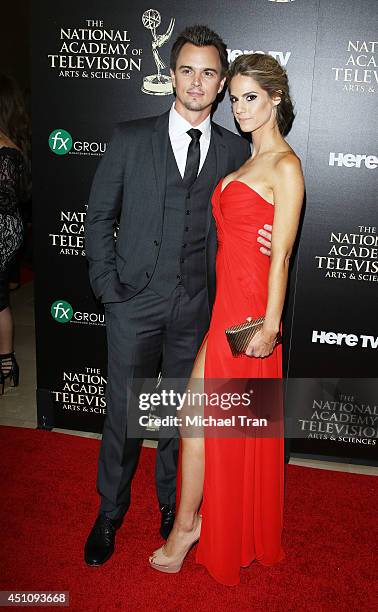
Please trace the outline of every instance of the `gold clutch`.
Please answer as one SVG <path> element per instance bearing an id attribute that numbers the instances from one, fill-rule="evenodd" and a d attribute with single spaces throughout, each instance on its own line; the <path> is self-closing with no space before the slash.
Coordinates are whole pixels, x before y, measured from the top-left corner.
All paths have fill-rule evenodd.
<path id="1" fill-rule="evenodd" d="M 226 337 L 230 346 L 233 356 L 239 356 L 245 353 L 249 343 L 258 331 L 262 328 L 264 321 L 264 316 L 259 317 L 259 318 L 236 325 L 226 329 L 225 331 Z M 280 331 L 275 338 L 274 347 L 278 344 L 282 342 Z"/>

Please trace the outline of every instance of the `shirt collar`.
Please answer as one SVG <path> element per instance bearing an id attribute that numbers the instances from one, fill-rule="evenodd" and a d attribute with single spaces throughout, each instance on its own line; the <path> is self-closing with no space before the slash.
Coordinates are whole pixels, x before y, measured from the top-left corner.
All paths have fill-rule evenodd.
<path id="1" fill-rule="evenodd" d="M 194 127 L 183 117 L 178 113 L 175 107 L 175 103 L 174 102 L 170 110 L 169 121 L 169 130 L 170 134 L 174 134 L 176 136 L 180 136 L 186 133 L 188 130 Z M 205 138 L 209 138 L 211 133 L 211 121 L 210 115 L 200 124 L 195 127 L 200 130 Z"/>

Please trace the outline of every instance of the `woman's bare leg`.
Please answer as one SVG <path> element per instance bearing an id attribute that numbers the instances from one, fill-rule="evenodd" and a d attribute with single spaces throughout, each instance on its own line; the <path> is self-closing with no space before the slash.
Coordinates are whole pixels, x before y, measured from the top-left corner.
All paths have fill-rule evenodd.
<path id="1" fill-rule="evenodd" d="M 199 518 L 197 513 L 202 500 L 204 475 L 204 437 L 190 437 L 182 436 L 182 467 L 180 503 L 172 530 L 164 547 L 164 555 L 171 557 L 179 555 L 198 526 Z M 187 389 L 197 392 L 203 392 L 204 371 L 207 341 L 206 341 L 197 357 Z M 182 412 L 190 414 L 190 407 L 184 407 Z"/>
<path id="2" fill-rule="evenodd" d="M 9 305 L 8 307 L 0 311 L 0 354 L 9 353 L 13 351 L 13 319 L 11 311 Z"/>

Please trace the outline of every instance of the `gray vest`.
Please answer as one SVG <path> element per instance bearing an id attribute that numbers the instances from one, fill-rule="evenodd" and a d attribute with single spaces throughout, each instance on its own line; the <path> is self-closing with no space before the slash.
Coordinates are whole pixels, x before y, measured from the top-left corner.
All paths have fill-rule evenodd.
<path id="1" fill-rule="evenodd" d="M 190 190 L 185 189 L 169 140 L 167 159 L 167 176 L 162 239 L 156 266 L 149 285 L 157 294 L 168 297 L 180 282 L 184 287 L 191 298 L 207 286 L 206 257 L 206 240 L 211 217 L 211 206 L 210 202 L 213 181 L 216 171 L 216 158 L 212 138 L 204 165 Z"/>

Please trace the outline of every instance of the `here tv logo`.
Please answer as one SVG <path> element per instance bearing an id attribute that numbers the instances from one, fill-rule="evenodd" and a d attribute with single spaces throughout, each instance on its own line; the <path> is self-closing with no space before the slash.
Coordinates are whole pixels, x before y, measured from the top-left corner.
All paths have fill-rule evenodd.
<path id="1" fill-rule="evenodd" d="M 378 336 L 363 334 L 357 335 L 353 333 L 344 333 L 329 331 L 323 331 L 313 330 L 312 335 L 312 343 L 316 343 L 352 347 L 368 348 L 377 349 L 378 347 Z"/>
<path id="2" fill-rule="evenodd" d="M 378 158 L 376 155 L 360 154 L 345 153 L 341 152 L 338 153 L 334 152 L 329 152 L 329 166 L 334 166 L 350 168 L 359 168 L 364 167 L 370 170 L 378 168 Z"/>

